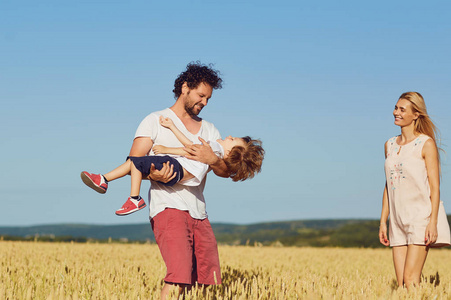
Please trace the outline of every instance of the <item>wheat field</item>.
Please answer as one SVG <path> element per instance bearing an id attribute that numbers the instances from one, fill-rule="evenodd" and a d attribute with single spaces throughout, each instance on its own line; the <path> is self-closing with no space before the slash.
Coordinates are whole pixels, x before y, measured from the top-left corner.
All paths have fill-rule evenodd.
<path id="1" fill-rule="evenodd" d="M 390 249 L 299 248 L 280 247 L 219 246 L 222 271 L 223 285 L 210 287 L 203 291 L 199 287 L 187 292 L 185 299 L 451 299 L 451 250 L 431 250 L 423 272 L 423 284 L 412 291 L 396 288 Z M 1 241 L 0 246 L 0 299 L 158 299 L 165 271 L 165 267 L 156 244 L 94 244 L 22 242 Z"/>

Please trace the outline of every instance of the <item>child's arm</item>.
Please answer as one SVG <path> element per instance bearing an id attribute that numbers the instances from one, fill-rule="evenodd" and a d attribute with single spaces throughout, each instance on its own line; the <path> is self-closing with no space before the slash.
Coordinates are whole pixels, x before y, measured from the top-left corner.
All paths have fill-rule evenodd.
<path id="1" fill-rule="evenodd" d="M 162 126 L 171 130 L 177 138 L 185 147 L 193 144 L 193 142 L 191 141 L 178 129 L 170 118 L 165 118 L 162 116 L 160 116 L 160 123 Z M 168 154 L 172 154 L 174 153 L 169 153 L 165 152 Z M 184 155 L 187 153 L 185 151 L 185 154 L 181 154 Z"/>
<path id="2" fill-rule="evenodd" d="M 155 145 L 152 149 L 155 154 L 170 154 L 175 155 L 184 156 L 187 154 L 189 154 L 183 149 L 185 148 L 177 147 L 168 147 L 161 145 Z"/>

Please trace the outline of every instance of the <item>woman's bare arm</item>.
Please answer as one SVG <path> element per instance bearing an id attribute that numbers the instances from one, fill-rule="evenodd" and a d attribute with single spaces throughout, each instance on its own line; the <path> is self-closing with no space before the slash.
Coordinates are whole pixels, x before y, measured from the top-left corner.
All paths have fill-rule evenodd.
<path id="1" fill-rule="evenodd" d="M 432 139 L 428 139 L 425 143 L 422 150 L 422 155 L 425 161 L 428 178 L 430 189 L 430 197 L 432 209 L 431 212 L 430 221 L 426 229 L 425 236 L 426 245 L 432 244 L 436 242 L 437 238 L 437 226 L 438 212 L 440 201 L 440 167 L 438 155 L 438 150 L 435 143 Z"/>
<path id="2" fill-rule="evenodd" d="M 387 233 L 387 221 L 389 214 L 389 208 L 388 197 L 387 184 L 386 182 L 383 194 L 382 204 L 381 217 L 380 219 L 379 234 L 380 243 L 384 245 L 385 246 L 389 246 L 388 234 Z M 386 142 L 384 149 L 385 147 L 385 159 L 387 156 L 387 144 Z"/>

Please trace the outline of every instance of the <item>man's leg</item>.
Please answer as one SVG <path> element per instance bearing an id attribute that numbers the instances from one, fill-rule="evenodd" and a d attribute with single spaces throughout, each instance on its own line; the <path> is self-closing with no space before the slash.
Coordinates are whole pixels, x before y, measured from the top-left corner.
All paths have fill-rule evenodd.
<path id="1" fill-rule="evenodd" d="M 171 294 L 172 293 L 176 293 L 177 298 L 182 294 L 186 285 L 184 285 L 169 283 L 165 282 L 161 292 L 160 299 L 162 300 L 166 300 Z"/>
<path id="2" fill-rule="evenodd" d="M 202 285 L 213 285 L 222 283 L 221 276 L 219 258 L 217 243 L 210 223 L 208 219 L 196 220 L 194 221 L 198 224 L 194 227 L 194 251 L 196 266 L 196 281 Z"/>
<path id="3" fill-rule="evenodd" d="M 152 226 L 157 244 L 159 248 L 167 268 L 167 273 L 164 279 L 165 283 L 161 293 L 161 299 L 165 299 L 170 292 L 178 288 L 179 293 L 191 285 L 193 281 L 192 275 L 193 263 L 193 221 L 188 212 L 168 208 L 156 215 L 151 221 Z"/>

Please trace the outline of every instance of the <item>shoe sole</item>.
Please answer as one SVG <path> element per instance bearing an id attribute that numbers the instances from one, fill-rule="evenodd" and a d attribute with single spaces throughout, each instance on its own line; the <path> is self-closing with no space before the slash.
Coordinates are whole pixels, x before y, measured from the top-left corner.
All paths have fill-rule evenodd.
<path id="1" fill-rule="evenodd" d="M 116 212 L 115 214 L 118 216 L 125 216 L 133 213 L 146 207 L 147 206 L 145 203 L 144 205 L 140 207 L 133 210 L 129 211 L 125 213 L 120 213 Z"/>
<path id="2" fill-rule="evenodd" d="M 106 190 L 102 189 L 104 188 L 99 187 L 92 181 L 90 177 L 89 177 L 83 172 L 81 172 L 81 176 L 80 174 L 82 180 L 86 185 L 99 193 L 103 194 L 106 193 Z"/>

